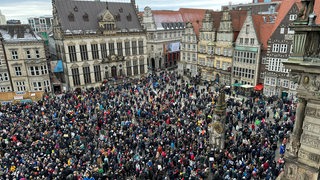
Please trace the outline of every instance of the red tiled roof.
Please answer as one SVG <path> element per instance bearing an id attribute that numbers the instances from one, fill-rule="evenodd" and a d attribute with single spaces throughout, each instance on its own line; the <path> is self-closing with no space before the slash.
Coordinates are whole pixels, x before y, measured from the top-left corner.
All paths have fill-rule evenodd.
<path id="1" fill-rule="evenodd" d="M 223 13 L 220 11 L 212 11 L 212 16 L 214 23 L 213 21 L 213 26 L 217 31 L 219 28 L 220 24 Z"/>
<path id="2" fill-rule="evenodd" d="M 234 41 L 236 40 L 241 29 L 246 19 L 247 15 L 247 11 L 245 10 L 231 10 L 230 12 L 232 23 L 232 25 L 234 36 L 233 42 Z"/>
<path id="3" fill-rule="evenodd" d="M 177 11 L 167 10 L 152 10 L 152 13 L 157 27 L 160 27 L 162 22 L 183 22 L 188 23 L 186 22 L 191 22 L 194 28 L 194 30 L 197 36 L 199 35 L 199 31 L 202 25 L 202 21 L 207 10 L 205 9 L 197 9 L 185 8 L 181 8 Z"/>
<path id="4" fill-rule="evenodd" d="M 314 9 L 316 16 L 317 14 L 316 23 L 318 25 L 320 25 L 320 1 L 318 0 L 316 0 L 314 5 Z"/>
<path id="5" fill-rule="evenodd" d="M 253 22 L 254 26 L 257 36 L 257 37 L 259 41 L 261 45 L 262 43 L 262 49 L 266 50 L 267 48 L 267 43 L 272 34 L 270 30 L 273 28 L 274 24 L 272 23 L 265 23 L 263 17 L 263 15 L 252 15 Z"/>
<path id="6" fill-rule="evenodd" d="M 191 22 L 193 26 L 195 32 L 198 37 L 199 35 L 199 31 L 202 26 L 202 21 L 204 17 L 207 10 L 208 9 L 198 9 L 184 8 L 180 8 L 179 11 L 181 14 L 184 21 L 185 22 Z"/>

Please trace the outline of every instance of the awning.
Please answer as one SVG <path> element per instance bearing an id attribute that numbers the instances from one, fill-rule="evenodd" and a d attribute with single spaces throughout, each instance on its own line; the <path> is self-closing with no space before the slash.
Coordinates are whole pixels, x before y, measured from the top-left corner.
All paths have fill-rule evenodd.
<path id="1" fill-rule="evenodd" d="M 253 88 L 254 86 L 246 84 L 247 85 L 241 85 L 240 87 L 247 89 L 248 88 Z"/>
<path id="2" fill-rule="evenodd" d="M 58 61 L 54 69 L 54 73 L 58 73 L 63 72 L 63 65 L 62 60 L 58 60 Z"/>
<path id="3" fill-rule="evenodd" d="M 261 91 L 263 88 L 263 84 L 259 83 L 261 84 L 257 84 L 254 88 L 254 90 L 259 91 Z"/>
<path id="4" fill-rule="evenodd" d="M 232 84 L 232 86 L 239 87 L 243 84 L 240 83 L 236 83 Z"/>

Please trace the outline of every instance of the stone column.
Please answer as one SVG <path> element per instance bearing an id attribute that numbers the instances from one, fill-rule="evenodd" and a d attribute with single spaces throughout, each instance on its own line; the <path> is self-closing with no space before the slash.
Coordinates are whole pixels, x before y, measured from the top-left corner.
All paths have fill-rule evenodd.
<path id="1" fill-rule="evenodd" d="M 306 104 L 307 104 L 305 99 L 301 98 L 299 98 L 299 102 L 296 111 L 296 115 L 294 127 L 293 132 L 290 139 L 290 143 L 289 152 L 291 156 L 297 157 L 298 155 L 298 151 L 300 147 L 300 139 L 302 132 L 302 128 L 305 115 Z"/>

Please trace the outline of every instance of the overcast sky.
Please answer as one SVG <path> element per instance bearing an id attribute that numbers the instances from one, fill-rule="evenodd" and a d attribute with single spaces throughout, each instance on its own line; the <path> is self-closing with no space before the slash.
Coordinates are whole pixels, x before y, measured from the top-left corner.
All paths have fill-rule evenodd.
<path id="1" fill-rule="evenodd" d="M 52 15 L 52 7 L 51 0 L 1 0 L 0 4 L 0 8 L 1 12 L 5 15 L 7 20 L 12 19 L 20 19 L 23 23 L 27 23 L 27 17 L 34 17 L 46 15 Z M 235 4 L 252 2 L 252 0 L 234 0 L 230 1 L 226 0 L 136 0 L 136 4 L 138 5 L 140 11 L 142 11 L 145 6 L 149 6 L 152 10 L 159 9 L 176 10 L 181 7 L 192 8 L 201 8 L 217 10 L 221 10 L 221 5 L 225 5 L 230 4 L 227 2 L 232 2 L 232 4 Z M 113 1 L 119 1 L 128 2 L 131 0 L 110 0 Z"/>

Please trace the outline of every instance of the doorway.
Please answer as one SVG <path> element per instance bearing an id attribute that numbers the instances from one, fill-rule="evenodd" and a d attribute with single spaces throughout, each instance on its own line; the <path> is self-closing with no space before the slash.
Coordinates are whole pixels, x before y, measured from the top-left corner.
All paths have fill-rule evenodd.
<path id="1" fill-rule="evenodd" d="M 111 74 L 113 78 L 117 77 L 117 70 L 116 66 L 112 66 L 111 70 Z"/>

